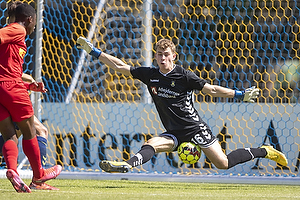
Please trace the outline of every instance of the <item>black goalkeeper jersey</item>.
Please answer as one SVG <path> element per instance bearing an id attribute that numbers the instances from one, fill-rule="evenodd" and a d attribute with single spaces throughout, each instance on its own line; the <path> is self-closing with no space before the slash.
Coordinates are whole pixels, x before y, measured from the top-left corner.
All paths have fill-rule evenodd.
<path id="1" fill-rule="evenodd" d="M 155 104 L 157 110 L 163 125 L 167 131 L 176 132 L 191 130 L 196 129 L 199 125 L 202 120 L 197 111 L 194 107 L 193 100 L 193 90 L 196 89 L 201 91 L 206 81 L 201 79 L 192 72 L 181 67 L 177 65 L 175 65 L 174 69 L 170 72 L 165 75 L 160 72 L 159 68 L 141 67 L 131 67 L 130 71 L 134 78 L 141 80 L 142 82 L 146 84 Z"/>

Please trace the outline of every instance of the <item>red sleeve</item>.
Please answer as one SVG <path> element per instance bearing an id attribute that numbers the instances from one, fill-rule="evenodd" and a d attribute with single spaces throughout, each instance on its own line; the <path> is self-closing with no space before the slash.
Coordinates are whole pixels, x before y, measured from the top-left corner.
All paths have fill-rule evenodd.
<path id="1" fill-rule="evenodd" d="M 13 42 L 17 42 L 22 41 L 24 40 L 26 36 L 26 32 L 25 28 L 18 24 L 18 23 L 14 23 L 0 29 L 0 36 L 1 44 L 3 44 Z"/>

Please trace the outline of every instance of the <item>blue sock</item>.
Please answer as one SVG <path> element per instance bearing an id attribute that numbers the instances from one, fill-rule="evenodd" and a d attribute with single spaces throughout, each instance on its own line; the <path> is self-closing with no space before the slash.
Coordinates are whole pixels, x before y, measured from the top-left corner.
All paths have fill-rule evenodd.
<path id="1" fill-rule="evenodd" d="M 37 138 L 40 150 L 41 162 L 42 167 L 45 168 L 47 159 L 47 139 L 43 137 L 39 136 L 37 136 Z"/>
<path id="2" fill-rule="evenodd" d="M 2 134 L 0 137 L 0 153 L 2 156 L 2 148 L 4 144 L 4 140 Z"/>

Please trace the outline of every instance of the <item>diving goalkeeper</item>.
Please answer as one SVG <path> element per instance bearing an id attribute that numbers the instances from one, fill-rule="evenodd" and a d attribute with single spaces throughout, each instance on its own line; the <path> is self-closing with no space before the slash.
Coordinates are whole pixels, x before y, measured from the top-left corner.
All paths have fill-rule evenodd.
<path id="1" fill-rule="evenodd" d="M 167 39 L 162 39 L 157 42 L 155 57 L 158 67 L 154 68 L 148 67 L 133 67 L 126 64 L 117 58 L 107 54 L 96 48 L 87 40 L 81 36 L 77 40 L 78 48 L 83 49 L 91 55 L 97 58 L 109 67 L 125 75 L 138 79 L 148 86 L 148 90 L 151 95 L 163 125 L 167 131 L 158 136 L 150 139 L 142 145 L 141 149 L 132 157 L 128 160 L 124 162 L 108 161 L 102 161 L 98 164 L 102 170 L 112 173 L 115 172 L 126 173 L 132 168 L 143 164 L 149 161 L 156 153 L 165 152 L 171 152 L 176 150 L 179 144 L 183 142 L 192 142 L 200 146 L 202 150 L 210 161 L 219 169 L 228 169 L 238 164 L 246 162 L 256 158 L 267 158 L 273 160 L 281 165 L 286 166 L 288 162 L 284 154 L 276 150 L 270 146 L 264 145 L 258 148 L 243 148 L 237 149 L 226 155 L 223 152 L 219 143 L 208 125 L 202 119 L 195 108 L 193 102 L 193 90 L 199 90 L 214 97 L 233 98 L 248 102 L 255 102 L 259 94 L 259 89 L 252 87 L 242 91 L 234 90 L 216 85 L 212 85 L 197 76 L 192 72 L 173 63 L 176 57 L 175 46 L 173 42 Z"/>

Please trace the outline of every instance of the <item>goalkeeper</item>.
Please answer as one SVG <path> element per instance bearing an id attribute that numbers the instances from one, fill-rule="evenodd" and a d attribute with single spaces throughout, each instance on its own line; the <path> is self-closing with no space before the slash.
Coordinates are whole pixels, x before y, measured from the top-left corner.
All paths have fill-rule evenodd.
<path id="1" fill-rule="evenodd" d="M 163 152 L 171 152 L 176 150 L 179 144 L 183 142 L 192 142 L 200 146 L 202 150 L 210 161 L 219 169 L 228 169 L 238 164 L 246 162 L 256 158 L 268 158 L 284 166 L 287 166 L 287 160 L 284 154 L 274 149 L 273 147 L 264 145 L 258 148 L 245 148 L 237 149 L 226 155 L 223 152 L 219 143 L 208 125 L 202 119 L 199 115 L 193 104 L 193 90 L 198 90 L 215 97 L 235 98 L 247 102 L 254 102 L 259 94 L 259 90 L 254 87 L 249 88 L 244 91 L 238 91 L 215 85 L 211 85 L 191 72 L 173 63 L 176 57 L 175 46 L 173 42 L 167 39 L 162 39 L 157 42 L 155 56 L 158 66 L 157 68 L 145 67 L 133 67 L 126 64 L 117 58 L 107 54 L 96 48 L 87 40 L 81 36 L 77 40 L 78 48 L 83 49 L 91 55 L 97 58 L 102 62 L 111 68 L 128 76 L 132 76 L 146 84 L 151 95 L 163 125 L 167 131 L 158 136 L 150 139 L 142 145 L 141 149 L 132 157 L 125 162 L 107 161 L 102 161 L 98 164 L 102 170 L 112 173 L 117 172 L 122 173 L 126 173 L 132 168 L 143 164 L 149 161 L 156 153 Z"/>

